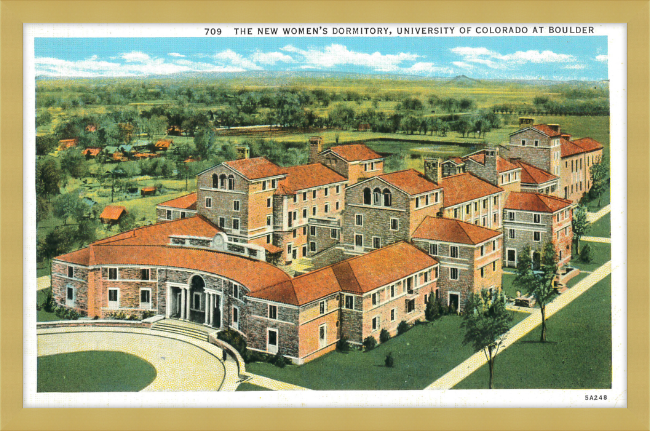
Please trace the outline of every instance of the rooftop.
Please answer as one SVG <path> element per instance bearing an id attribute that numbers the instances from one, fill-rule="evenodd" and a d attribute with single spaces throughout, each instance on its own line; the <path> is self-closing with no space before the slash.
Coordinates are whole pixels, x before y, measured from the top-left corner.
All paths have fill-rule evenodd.
<path id="1" fill-rule="evenodd" d="M 104 219 L 113 220 L 118 220 L 122 214 L 126 212 L 126 208 L 123 206 L 107 205 L 101 213 L 100 218 Z"/>
<path id="2" fill-rule="evenodd" d="M 513 164 L 506 159 L 502 157 L 497 155 L 496 158 L 496 162 L 497 172 L 501 173 L 513 170 L 519 167 Z M 470 159 L 485 166 L 485 152 L 474 154 L 466 157 L 465 159 Z"/>
<path id="3" fill-rule="evenodd" d="M 440 185 L 426 179 L 423 174 L 413 169 L 407 169 L 409 170 L 404 170 L 381 175 L 378 177 L 386 181 L 386 182 L 411 195 L 415 195 L 442 188 Z"/>
<path id="4" fill-rule="evenodd" d="M 470 173 L 461 173 L 443 178 L 439 181 L 439 185 L 443 187 L 444 191 L 443 196 L 445 207 L 453 206 L 465 202 L 485 197 L 503 191 L 501 187 L 495 186 L 481 179 Z"/>
<path id="5" fill-rule="evenodd" d="M 507 199 L 504 207 L 505 209 L 529 211 L 538 212 L 553 213 L 573 205 L 571 201 L 557 197 L 538 193 L 522 192 L 511 192 Z"/>
<path id="6" fill-rule="evenodd" d="M 263 157 L 254 158 L 235 160 L 224 162 L 224 165 L 228 166 L 241 174 L 247 179 L 252 180 L 276 176 L 283 175 L 285 171 L 281 167 Z"/>
<path id="7" fill-rule="evenodd" d="M 346 181 L 346 178 L 320 163 L 312 163 L 314 164 L 301 165 L 285 168 L 284 171 L 287 175 L 284 179 L 279 182 L 278 193 L 283 194 L 294 194 L 298 191 L 320 186 Z"/>
<path id="8" fill-rule="evenodd" d="M 531 184 L 542 184 L 554 180 L 555 180 L 559 177 L 553 175 L 546 171 L 525 162 L 520 159 L 511 159 L 510 162 L 517 166 L 521 168 L 521 182 Z"/>
<path id="9" fill-rule="evenodd" d="M 501 232 L 461 221 L 454 219 L 431 217 L 426 217 L 415 231 L 413 235 L 413 239 L 417 238 L 440 241 L 472 245 L 476 245 L 501 235 Z"/>
<path id="10" fill-rule="evenodd" d="M 197 210 L 197 194 L 198 193 L 195 192 L 167 201 L 158 204 L 158 206 L 162 206 L 176 208 L 180 209 Z"/>
<path id="11" fill-rule="evenodd" d="M 350 162 L 380 159 L 383 157 L 362 143 L 357 143 L 355 144 L 350 144 L 334 146 L 328 148 L 343 159 Z"/>

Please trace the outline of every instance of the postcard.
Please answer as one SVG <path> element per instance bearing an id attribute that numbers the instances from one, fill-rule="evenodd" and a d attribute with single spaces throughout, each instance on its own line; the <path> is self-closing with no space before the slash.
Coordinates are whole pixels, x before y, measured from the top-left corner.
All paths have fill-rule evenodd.
<path id="1" fill-rule="evenodd" d="M 24 29 L 24 124 L 26 245 L 24 407 L 615 407 L 627 407 L 626 260 L 627 157 L 626 124 L 626 25 L 593 23 L 451 24 L 25 24 Z"/>

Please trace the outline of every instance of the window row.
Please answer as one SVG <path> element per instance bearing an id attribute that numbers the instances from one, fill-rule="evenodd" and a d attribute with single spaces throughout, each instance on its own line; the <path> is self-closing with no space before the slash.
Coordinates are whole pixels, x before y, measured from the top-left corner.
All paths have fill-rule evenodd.
<path id="1" fill-rule="evenodd" d="M 140 288 L 139 297 L 139 307 L 142 309 L 152 309 L 152 292 L 150 288 Z M 119 309 L 121 297 L 119 288 L 108 288 L 108 309 Z"/>
<path id="2" fill-rule="evenodd" d="M 439 192 L 433 192 L 435 193 L 428 194 L 424 196 L 420 196 L 416 197 L 415 202 L 415 209 L 439 203 Z"/>
<path id="3" fill-rule="evenodd" d="M 399 219 L 395 218 L 390 218 L 389 223 L 389 229 L 394 231 L 399 230 Z M 360 226 L 361 228 L 364 224 L 364 218 L 363 214 L 355 214 L 355 226 Z"/>
<path id="4" fill-rule="evenodd" d="M 172 220 L 173 218 L 173 214 L 172 210 L 166 210 L 165 220 Z M 184 211 L 180 211 L 180 219 L 184 219 L 187 218 L 188 213 Z"/>
<path id="5" fill-rule="evenodd" d="M 217 175 L 216 173 L 212 175 L 212 188 L 216 189 L 220 189 L 235 190 L 235 177 L 231 174 L 227 176 L 225 174 Z"/>
<path id="6" fill-rule="evenodd" d="M 304 202 L 308 201 L 309 194 L 313 199 L 317 199 L 318 195 L 318 189 L 316 190 L 312 190 L 311 192 L 305 191 L 301 193 L 302 197 L 302 201 Z M 330 189 L 333 188 L 336 194 L 340 194 L 341 188 L 340 184 L 333 187 L 326 187 L 322 189 L 324 198 L 330 196 Z M 298 202 L 298 192 L 293 197 L 293 202 L 296 203 Z"/>
<path id="7" fill-rule="evenodd" d="M 501 174 L 501 183 L 508 183 L 519 180 L 519 172 L 512 172 L 514 173 Z"/>
<path id="8" fill-rule="evenodd" d="M 516 219 L 516 212 L 514 211 L 507 211 L 507 217 L 508 221 L 515 221 Z M 533 223 L 537 224 L 541 224 L 541 214 L 533 214 Z"/>
<path id="9" fill-rule="evenodd" d="M 143 280 L 146 281 L 150 280 L 151 272 L 152 271 L 148 268 L 141 268 L 139 273 L 140 277 L 139 280 Z M 108 268 L 108 279 L 111 280 L 117 280 L 118 278 L 118 268 L 112 267 L 113 268 Z M 70 268 L 72 267 L 68 267 L 68 273 L 70 273 Z M 132 280 L 130 279 L 124 279 L 127 280 Z"/>
<path id="10" fill-rule="evenodd" d="M 239 231 L 240 229 L 240 219 L 238 218 L 232 218 L 231 221 L 230 228 L 235 231 Z M 227 223 L 227 218 L 222 216 L 218 218 L 218 224 L 219 228 L 223 229 L 228 228 Z M 267 225 L 269 220 L 267 216 Z"/>
<path id="11" fill-rule="evenodd" d="M 241 202 L 238 200 L 234 200 L 232 204 L 232 210 L 238 213 L 241 209 Z M 212 198 L 210 197 L 206 197 L 205 200 L 205 207 L 208 208 L 212 208 Z"/>

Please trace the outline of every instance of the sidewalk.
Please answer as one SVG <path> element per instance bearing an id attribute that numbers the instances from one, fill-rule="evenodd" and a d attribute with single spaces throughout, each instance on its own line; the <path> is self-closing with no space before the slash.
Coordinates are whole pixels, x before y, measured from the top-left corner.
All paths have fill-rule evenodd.
<path id="1" fill-rule="evenodd" d="M 611 273 L 611 261 L 608 261 L 574 286 L 563 293 L 553 301 L 546 308 L 546 315 L 547 319 L 560 310 L 595 284 Z M 481 350 L 473 355 L 462 363 L 424 389 L 427 390 L 440 390 L 451 389 L 464 379 L 482 366 L 487 362 L 484 352 Z M 498 353 L 502 353 L 506 349 L 532 330 L 541 324 L 541 311 L 537 308 L 531 315 L 510 329 Z"/>
<path id="2" fill-rule="evenodd" d="M 581 237 L 581 241 L 604 243 L 611 244 L 611 238 L 599 237 L 583 236 L 585 237 Z"/>
<path id="3" fill-rule="evenodd" d="M 611 211 L 611 204 L 609 204 L 601 209 L 597 212 L 595 213 L 587 212 L 587 220 L 589 223 L 593 223 Z"/>
<path id="4" fill-rule="evenodd" d="M 37 278 L 37 290 L 42 290 L 50 287 L 51 283 L 50 278 L 50 276 L 44 276 Z"/>

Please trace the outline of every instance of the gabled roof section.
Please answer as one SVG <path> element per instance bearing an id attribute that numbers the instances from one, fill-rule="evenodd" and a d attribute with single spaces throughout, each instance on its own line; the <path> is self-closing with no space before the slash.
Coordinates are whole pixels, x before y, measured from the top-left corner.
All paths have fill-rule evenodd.
<path id="1" fill-rule="evenodd" d="M 174 208 L 192 210 L 197 210 L 197 192 L 192 192 L 194 193 L 187 194 L 171 200 L 160 203 L 158 206 L 161 206 Z"/>
<path id="2" fill-rule="evenodd" d="M 528 184 L 543 184 L 558 179 L 558 177 L 544 170 L 532 165 L 525 162 L 520 159 L 511 159 L 510 162 L 515 165 L 521 168 L 521 182 Z"/>
<path id="3" fill-rule="evenodd" d="M 519 167 L 511 163 L 506 159 L 502 157 L 497 155 L 496 158 L 496 162 L 497 172 L 501 173 L 513 170 Z M 472 160 L 485 166 L 485 152 L 480 152 L 482 153 L 477 153 L 466 157 L 465 160 L 468 159 Z"/>
<path id="4" fill-rule="evenodd" d="M 568 157 L 585 152 L 583 148 L 575 144 L 575 143 L 562 138 L 560 139 L 561 151 L 561 157 L 563 158 Z"/>
<path id="5" fill-rule="evenodd" d="M 90 258 L 89 247 L 86 247 L 79 250 L 74 251 L 57 257 L 55 259 L 66 262 L 86 266 L 88 266 Z"/>
<path id="6" fill-rule="evenodd" d="M 470 173 L 462 173 L 442 178 L 438 183 L 444 188 L 443 199 L 445 207 L 453 206 L 465 202 L 485 197 L 503 191 L 501 187 L 495 186 Z"/>
<path id="7" fill-rule="evenodd" d="M 603 149 L 603 145 L 594 139 L 587 137 L 582 138 L 571 141 L 574 145 L 576 145 L 580 147 L 586 152 L 601 150 Z"/>
<path id="8" fill-rule="evenodd" d="M 253 180 L 276 176 L 282 175 L 284 173 L 282 168 L 263 157 L 256 157 L 258 158 L 243 159 L 223 162 L 223 164 L 231 168 L 249 180 Z"/>
<path id="9" fill-rule="evenodd" d="M 552 213 L 569 207 L 573 204 L 571 201 L 553 196 L 538 193 L 522 192 L 511 192 L 506 201 L 504 208 L 506 209 L 539 212 Z"/>
<path id="10" fill-rule="evenodd" d="M 501 235 L 501 232 L 461 221 L 455 219 L 451 219 L 432 217 L 426 217 L 413 234 L 414 239 L 418 238 L 430 240 L 471 245 L 476 245 Z"/>
<path id="11" fill-rule="evenodd" d="M 413 169 L 405 170 L 379 175 L 379 178 L 410 195 L 416 195 L 430 191 L 436 190 L 442 188 L 441 186 L 425 178 L 423 174 Z"/>
<path id="12" fill-rule="evenodd" d="M 383 157 L 362 143 L 350 144 L 333 146 L 323 151 L 323 152 L 330 151 L 336 154 L 344 160 L 349 162 L 382 159 Z"/>
<path id="13" fill-rule="evenodd" d="M 510 134 L 510 136 L 523 132 L 523 131 L 532 129 L 537 131 L 549 137 L 556 137 L 561 136 L 561 133 L 555 130 L 547 125 L 543 124 L 539 124 L 535 125 L 529 126 L 518 130 Z"/>
<path id="14" fill-rule="evenodd" d="M 100 218 L 104 219 L 113 220 L 119 220 L 123 213 L 126 213 L 126 208 L 123 206 L 107 205 L 101 213 Z"/>
<path id="15" fill-rule="evenodd" d="M 464 162 L 463 158 L 456 156 L 452 156 L 442 162 L 443 164 L 448 163 L 452 163 L 456 165 L 460 165 L 464 164 Z"/>
<path id="16" fill-rule="evenodd" d="M 294 194 L 298 191 L 320 186 L 347 181 L 347 179 L 321 163 L 312 163 L 314 164 L 301 165 L 285 168 L 283 172 L 288 175 L 280 181 L 278 189 L 278 194 Z"/>

